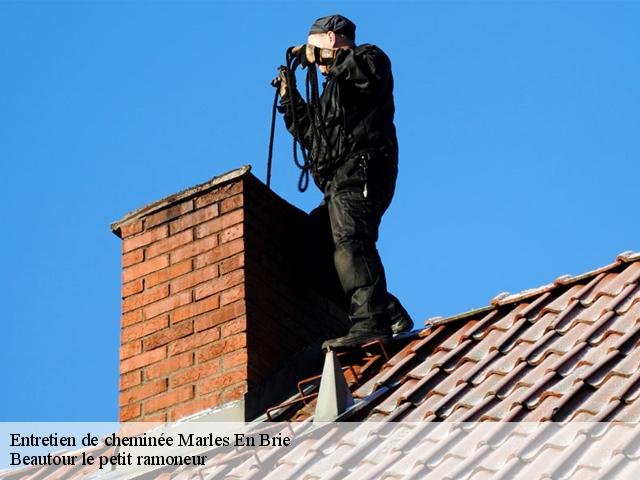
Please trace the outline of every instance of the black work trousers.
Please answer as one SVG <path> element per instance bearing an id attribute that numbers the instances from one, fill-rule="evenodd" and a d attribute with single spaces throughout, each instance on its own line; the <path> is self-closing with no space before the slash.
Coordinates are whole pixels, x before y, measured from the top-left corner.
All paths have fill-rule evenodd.
<path id="1" fill-rule="evenodd" d="M 397 174 L 397 160 L 387 155 L 369 152 L 352 158 L 341 167 L 327 184 L 323 203 L 310 213 L 319 237 L 315 240 L 325 238 L 324 254 L 316 262 L 329 262 L 328 255 L 332 253 L 336 273 L 346 297 L 344 302 L 353 325 L 350 332 L 372 332 L 391 333 L 391 318 L 397 312 L 404 311 L 395 296 L 388 294 L 385 273 L 376 245 L 381 218 L 391 202 L 394 193 Z M 327 248 L 326 233 L 331 234 L 331 247 Z"/>

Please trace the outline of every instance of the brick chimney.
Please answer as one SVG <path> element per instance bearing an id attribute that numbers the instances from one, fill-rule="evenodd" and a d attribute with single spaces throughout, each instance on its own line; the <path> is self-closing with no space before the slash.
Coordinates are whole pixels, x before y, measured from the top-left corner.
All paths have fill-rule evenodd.
<path id="1" fill-rule="evenodd" d="M 122 301 L 120 367 L 120 421 L 172 421 L 226 404 L 227 420 L 250 420 L 293 393 L 296 381 L 309 373 L 321 359 L 319 345 L 322 339 L 342 333 L 348 327 L 345 312 L 331 300 L 326 285 L 334 280 L 326 276 L 319 281 L 310 261 L 308 216 L 276 195 L 250 173 L 250 167 L 246 166 L 138 209 L 111 225 L 112 231 L 122 239 Z"/>

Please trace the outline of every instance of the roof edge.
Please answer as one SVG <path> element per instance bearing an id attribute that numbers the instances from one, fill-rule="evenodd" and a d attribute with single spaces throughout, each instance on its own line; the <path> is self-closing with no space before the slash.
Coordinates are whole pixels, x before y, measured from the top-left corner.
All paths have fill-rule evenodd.
<path id="1" fill-rule="evenodd" d="M 558 277 L 551 283 L 534 288 L 511 294 L 507 292 L 503 292 L 494 297 L 487 306 L 466 311 L 462 313 L 447 317 L 434 317 L 430 318 L 425 321 L 425 326 L 435 326 L 462 320 L 488 312 L 499 307 L 520 302 L 527 299 L 538 296 L 553 290 L 561 286 L 568 286 L 583 280 L 591 278 L 615 268 L 626 263 L 632 263 L 640 260 L 640 252 L 636 252 L 629 250 L 617 255 L 614 262 L 599 268 L 575 276 L 567 275 L 562 275 Z"/>
<path id="2" fill-rule="evenodd" d="M 215 177 L 205 182 L 183 190 L 165 197 L 128 213 L 118 220 L 110 224 L 110 228 L 113 233 L 117 235 L 122 226 L 143 216 L 150 214 L 167 207 L 184 199 L 214 188 L 226 183 L 237 179 L 247 174 L 251 169 L 251 165 L 248 164 Z"/>
<path id="3" fill-rule="evenodd" d="M 433 317 L 426 320 L 425 325 L 427 327 L 435 327 L 440 325 L 449 323 L 460 320 L 463 320 L 473 316 L 493 310 L 496 307 L 493 305 L 483 307 L 470 310 L 452 316 L 446 317 L 439 316 L 437 317 Z"/>

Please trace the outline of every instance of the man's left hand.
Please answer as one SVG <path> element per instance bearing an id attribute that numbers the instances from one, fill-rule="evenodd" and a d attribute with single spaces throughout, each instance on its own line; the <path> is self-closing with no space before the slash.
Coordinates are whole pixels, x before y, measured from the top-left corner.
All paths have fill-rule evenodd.
<path id="1" fill-rule="evenodd" d="M 279 89 L 279 94 L 281 98 L 284 98 L 287 93 L 288 89 L 287 78 L 286 73 L 286 69 L 283 65 L 279 67 L 279 72 L 278 76 L 271 81 L 271 85 Z"/>

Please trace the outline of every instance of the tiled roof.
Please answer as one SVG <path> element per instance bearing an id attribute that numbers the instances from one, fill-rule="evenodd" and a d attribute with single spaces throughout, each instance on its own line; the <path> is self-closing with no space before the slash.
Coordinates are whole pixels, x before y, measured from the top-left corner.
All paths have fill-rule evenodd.
<path id="1" fill-rule="evenodd" d="M 368 354 L 363 357 L 348 357 L 343 360 L 345 375 L 359 404 L 353 418 L 395 421 L 546 421 L 598 421 L 613 420 L 640 421 L 640 402 L 635 402 L 640 390 L 640 348 L 636 348 L 640 338 L 640 254 L 625 251 L 614 263 L 578 276 L 563 276 L 547 285 L 515 294 L 504 293 L 495 297 L 488 306 L 447 318 L 438 317 L 428 320 L 418 337 L 404 343 L 396 342 L 396 349 L 387 362 L 379 362 L 381 355 Z M 289 412 L 278 418 L 299 420 L 312 416 L 315 406 L 313 400 L 293 414 Z M 357 385 L 354 379 L 353 371 L 366 383 Z"/>
<path id="2" fill-rule="evenodd" d="M 356 424 L 347 434 L 335 424 L 317 435 L 307 432 L 314 425 L 308 421 L 289 426 L 302 435 L 294 448 L 261 449 L 253 452 L 212 452 L 206 465 L 198 469 L 198 478 L 307 478 L 311 479 L 374 478 L 471 478 L 538 478 L 541 472 L 552 478 L 636 478 L 640 460 L 640 436 L 638 427 L 617 431 L 615 423 L 591 423 L 593 430 L 583 428 L 569 433 L 549 432 L 550 426 L 583 422 L 640 422 L 640 254 L 625 253 L 603 268 L 575 277 L 561 277 L 550 285 L 513 295 L 499 295 L 490 306 L 448 318 L 431 319 L 420 334 L 389 348 L 397 351 L 383 364 L 381 354 L 367 354 L 352 366 L 362 382 L 354 388 L 355 406 L 349 420 L 369 419 L 382 421 Z M 170 468 L 154 478 L 191 478 L 192 472 Z M 311 403 L 286 417 L 307 418 L 314 408 Z M 490 420 L 499 420 L 510 429 L 481 430 L 477 425 L 497 425 Z M 465 432 L 456 422 L 477 422 L 474 428 Z M 354 373 L 345 362 L 347 380 L 355 384 Z M 522 425 L 524 430 L 513 431 L 514 425 Z M 68 478 L 76 478 L 77 471 L 68 473 Z M 563 423 L 521 423 L 551 421 Z"/>
<path id="3" fill-rule="evenodd" d="M 508 479 L 557 478 L 583 480 L 587 479 L 636 478 L 640 462 L 640 438 L 637 425 L 606 423 L 594 423 L 592 428 L 581 422 L 561 426 L 556 423 L 487 423 L 461 424 L 448 422 L 396 423 L 359 423 L 348 431 L 334 423 L 316 432 L 298 432 L 302 438 L 297 447 L 284 451 L 262 449 L 244 458 L 232 454 L 220 455 L 197 471 L 200 478 L 291 480 L 295 479 L 318 480 L 364 480 L 385 479 L 389 480 L 448 479 Z"/>
<path id="4" fill-rule="evenodd" d="M 384 386 L 389 392 L 371 407 L 369 417 L 375 419 L 418 421 L 441 420 L 466 421 L 491 420 L 514 421 L 577 421 L 640 420 L 640 402 L 635 402 L 640 394 L 640 348 L 636 348 L 640 339 L 640 254 L 624 253 L 613 264 L 577 277 L 562 277 L 552 284 L 515 295 L 503 295 L 494 299 L 491 306 L 448 319 L 437 319 L 422 333 L 422 337 L 412 341 L 386 363 L 378 374 L 354 392 L 355 397 L 365 399 Z"/>

